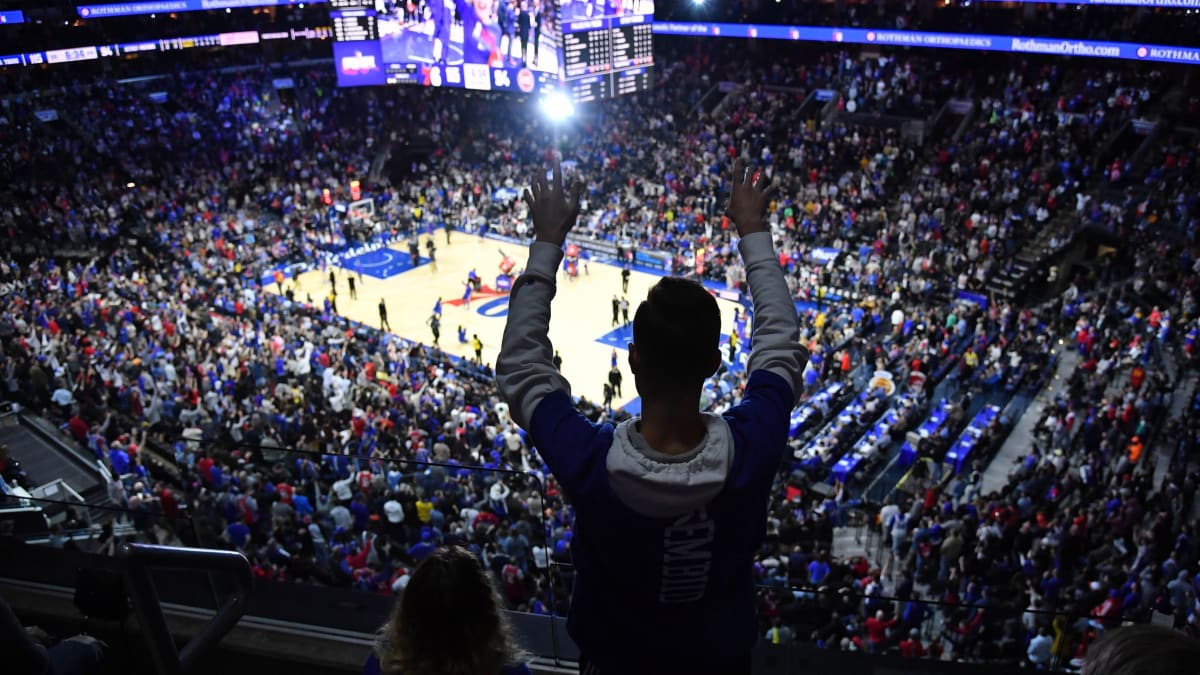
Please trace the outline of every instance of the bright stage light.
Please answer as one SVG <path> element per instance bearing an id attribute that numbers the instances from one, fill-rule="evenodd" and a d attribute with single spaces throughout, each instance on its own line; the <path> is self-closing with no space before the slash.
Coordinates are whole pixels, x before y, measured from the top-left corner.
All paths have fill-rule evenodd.
<path id="1" fill-rule="evenodd" d="M 575 109 L 573 103 L 565 93 L 556 91 L 548 94 L 542 98 L 540 104 L 542 112 L 551 122 L 560 123 L 571 117 L 574 113 Z"/>

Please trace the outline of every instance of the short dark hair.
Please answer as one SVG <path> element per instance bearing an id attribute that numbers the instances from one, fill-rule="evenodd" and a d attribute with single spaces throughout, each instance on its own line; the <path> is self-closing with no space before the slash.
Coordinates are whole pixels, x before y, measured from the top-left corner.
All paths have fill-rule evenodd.
<path id="1" fill-rule="evenodd" d="M 712 360 L 720 342 L 720 312 L 715 298 L 700 283 L 676 277 L 664 277 L 655 284 L 637 310 L 633 322 L 633 334 L 638 356 L 639 386 L 649 385 L 651 389 L 675 389 L 699 386 L 712 372 Z"/>
<path id="2" fill-rule="evenodd" d="M 1200 641 L 1174 630 L 1161 626 L 1147 624 L 1123 627 L 1105 633 L 1089 648 L 1085 657 L 1083 675 L 1188 675 L 1195 673 L 1200 659 Z"/>

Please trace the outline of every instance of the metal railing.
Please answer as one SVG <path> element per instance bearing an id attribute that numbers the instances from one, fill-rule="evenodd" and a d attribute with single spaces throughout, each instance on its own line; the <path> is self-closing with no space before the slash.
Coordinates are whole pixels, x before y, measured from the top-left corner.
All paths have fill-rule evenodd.
<path id="1" fill-rule="evenodd" d="M 119 556 L 126 563 L 123 575 L 155 672 L 161 675 L 181 675 L 190 671 L 205 652 L 219 642 L 237 623 L 245 612 L 252 587 L 252 579 L 249 562 L 240 552 L 159 546 L 130 543 L 119 548 Z M 151 575 L 152 568 L 201 571 L 210 576 L 220 571 L 233 578 L 238 587 L 220 605 L 214 618 L 192 639 L 178 651 L 162 610 L 158 592 Z"/>

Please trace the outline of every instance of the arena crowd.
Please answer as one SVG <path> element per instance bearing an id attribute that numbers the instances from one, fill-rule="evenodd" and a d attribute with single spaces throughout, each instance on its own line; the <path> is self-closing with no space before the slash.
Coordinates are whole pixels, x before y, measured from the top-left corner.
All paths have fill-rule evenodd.
<path id="1" fill-rule="evenodd" d="M 1170 139 L 1144 168 L 1127 154 L 1099 159 L 1106 138 L 1159 103 L 1169 84 L 1158 72 L 1092 69 L 1065 74 L 1051 61 L 1002 60 L 1003 72 L 908 54 L 860 61 L 836 51 L 763 63 L 737 53 L 694 50 L 664 58 L 654 91 L 597 105 L 561 147 L 573 174 L 587 181 L 581 237 L 670 254 L 673 268 L 732 289 L 743 283 L 733 228 L 722 215 L 727 165 L 737 156 L 755 160 L 779 186 L 767 214 L 812 358 L 787 466 L 780 467 L 766 545 L 756 563 L 765 640 L 810 639 L 833 649 L 1042 664 L 1076 658 L 1099 631 L 1159 612 L 1194 634 L 1200 576 L 1193 522 L 1197 418 L 1179 385 L 1193 363 L 1197 323 L 1195 139 Z M 413 566 L 441 545 L 464 545 L 491 570 L 512 610 L 564 613 L 570 600 L 573 511 L 496 391 L 491 368 L 338 316 L 322 287 L 269 292 L 275 273 L 383 238 L 433 237 L 444 229 L 527 239 L 525 205 L 495 193 L 518 187 L 553 151 L 552 130 L 512 101 L 427 90 L 343 91 L 320 69 L 295 72 L 295 92 L 283 102 L 266 72 L 190 73 L 153 83 L 168 103 L 152 102 L 145 87 L 104 80 L 7 97 L 0 109 L 0 238 L 0 363 L 5 395 L 60 423 L 65 434 L 111 467 L 110 495 L 142 540 L 241 550 L 260 579 L 329 585 L 387 594 L 403 589 Z M 1104 233 L 1117 249 L 1094 274 L 1073 273 L 1063 296 L 1033 306 L 997 294 L 992 281 L 1048 235 L 1052 250 L 1083 228 Z M 984 490 L 982 472 L 1024 410 L 1008 405 L 1049 387 L 1056 393 L 1042 409 L 1035 438 L 1000 488 Z M 924 143 L 850 113 L 923 116 L 969 94 L 980 111 L 958 134 L 932 134 Z M 914 443 L 907 486 L 875 504 L 862 486 L 936 410 L 945 415 Z M 705 402 L 719 412 L 740 400 L 750 318 L 744 317 Z M 369 180 L 379 151 L 413 140 L 437 148 L 403 181 Z M 837 560 L 831 549 L 834 529 L 856 518 L 881 536 L 880 554 Z M 378 206 L 373 219 L 331 218 L 324 191 L 343 201 L 352 178 Z M 800 105 L 817 89 L 833 90 L 839 118 L 819 124 Z M 593 421 L 618 420 L 593 382 L 577 402 Z M 947 471 L 956 439 L 980 419 L 969 461 Z M 721 80 L 738 83 L 716 115 L 704 112 L 704 98 Z M 1151 457 L 1172 442 L 1169 465 L 1156 484 Z M 34 113 L 49 108 L 69 113 L 48 132 Z M 1052 383 L 1067 356 L 1078 365 Z M 7 470 L 9 483 L 35 480 Z M 111 526 L 97 543 L 112 548 Z"/>

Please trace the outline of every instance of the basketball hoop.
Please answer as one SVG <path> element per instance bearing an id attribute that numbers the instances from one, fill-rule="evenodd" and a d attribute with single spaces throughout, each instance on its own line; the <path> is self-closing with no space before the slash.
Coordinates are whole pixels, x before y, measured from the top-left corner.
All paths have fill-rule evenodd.
<path id="1" fill-rule="evenodd" d="M 362 199 L 349 204 L 347 212 L 350 219 L 364 221 L 375 215 L 375 205 L 373 201 L 369 199 Z"/>

